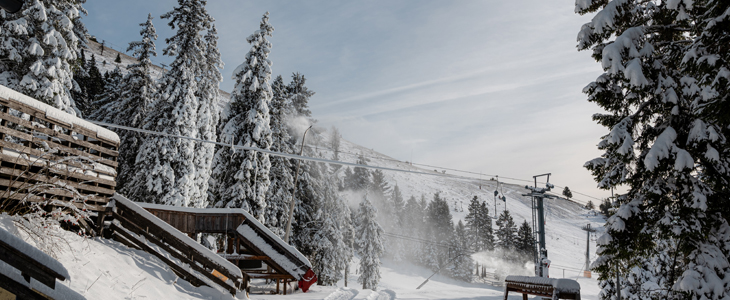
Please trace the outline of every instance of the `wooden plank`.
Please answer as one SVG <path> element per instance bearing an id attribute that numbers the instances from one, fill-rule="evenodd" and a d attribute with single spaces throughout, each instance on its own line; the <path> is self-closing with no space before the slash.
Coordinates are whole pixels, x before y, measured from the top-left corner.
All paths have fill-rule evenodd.
<path id="1" fill-rule="evenodd" d="M 83 147 L 95 150 L 113 157 L 118 157 L 118 151 L 112 150 L 102 146 L 94 144 L 90 142 L 75 138 L 62 132 L 56 131 L 50 128 L 44 128 L 33 125 L 31 121 L 25 120 L 7 113 L 0 112 L 0 119 L 6 120 L 8 121 L 47 135 L 51 137 L 58 138 L 77 145 Z M 65 129 L 72 130 L 69 127 Z M 96 134 L 91 138 L 95 138 Z M 44 120 L 45 122 L 45 118 L 40 118 Z M 92 154 L 92 155 L 99 156 L 99 155 Z"/>
<path id="2" fill-rule="evenodd" d="M 43 112 L 35 108 L 13 99 L 0 99 L 0 104 L 30 115 L 48 122 L 82 134 L 93 138 L 98 139 L 112 145 L 116 144 L 116 142 L 112 141 L 99 137 L 96 132 L 82 126 L 77 126 L 73 124 L 69 124 L 61 120 L 57 120 L 49 117 Z"/>
<path id="3" fill-rule="evenodd" d="M 215 262 L 180 240 L 175 236 L 169 233 L 147 219 L 127 207 L 123 204 L 117 201 L 117 214 L 141 228 L 145 228 L 149 233 L 149 229 L 152 229 L 154 235 L 172 247 L 196 261 L 211 269 L 215 269 L 230 278 L 240 279 L 241 277 L 231 273 L 224 267 Z"/>
<path id="4" fill-rule="evenodd" d="M 50 299 L 29 288 L 4 275 L 5 274 L 0 273 L 0 288 L 4 289 L 14 295 L 16 297 L 10 299 L 25 300 L 25 299 L 32 300 L 47 300 Z"/>
<path id="5" fill-rule="evenodd" d="M 136 234 L 144 236 L 146 240 L 152 242 L 182 262 L 188 264 L 193 269 L 222 287 L 229 290 L 235 296 L 236 289 L 211 273 L 214 270 L 207 270 L 177 251 L 171 248 L 166 244 L 158 239 L 127 220 L 125 220 L 125 227 Z M 114 214 L 115 219 L 119 218 L 118 220 L 122 221 L 123 217 L 117 214 Z"/>
<path id="6" fill-rule="evenodd" d="M 25 140 L 32 143 L 45 143 L 51 148 L 56 148 L 60 151 L 77 156 L 88 157 L 94 161 L 108 166 L 116 168 L 118 166 L 118 162 L 109 159 L 76 149 L 72 147 L 61 144 L 55 141 L 39 138 L 29 134 L 6 127 L 0 127 L 0 132 Z M 98 171 L 109 175 L 113 175 L 103 171 Z"/>
<path id="7" fill-rule="evenodd" d="M 128 233 L 123 229 L 119 227 L 112 223 L 112 227 L 114 231 L 114 234 L 118 234 L 140 247 L 144 251 L 153 255 L 162 261 L 166 264 L 179 276 L 193 285 L 197 287 L 204 285 L 209 286 L 200 279 L 189 272 L 150 247 L 137 239 Z"/>
<path id="8" fill-rule="evenodd" d="M 102 184 L 116 187 L 116 182 L 98 177 L 84 174 L 77 172 L 70 171 L 62 169 L 63 164 L 57 164 L 58 167 L 54 167 L 46 169 L 50 172 L 58 175 L 71 177 L 82 180 L 87 181 L 93 181 Z M 30 161 L 22 158 L 8 155 L 0 153 L 0 161 L 8 162 L 26 167 L 38 167 L 43 168 L 47 166 L 48 161 L 31 159 Z"/>
<path id="9" fill-rule="evenodd" d="M 66 279 L 65 277 L 27 255 L 1 240 L 0 241 L 0 259 L 6 263 L 21 271 L 24 277 L 28 276 L 53 289 L 55 289 L 56 278 L 62 281 Z"/>
<path id="10" fill-rule="evenodd" d="M 94 211 L 104 211 L 106 203 L 100 200 L 108 201 L 107 199 L 101 198 L 96 198 L 93 200 L 87 200 L 86 203 L 74 201 L 75 202 L 71 203 L 79 209 L 84 209 Z M 0 194 L 0 199 L 8 199 L 20 201 L 21 200 L 25 200 L 31 202 L 44 202 L 50 200 L 44 198 L 33 195 L 31 195 L 27 198 L 24 197 L 29 194 L 21 193 L 15 193 L 9 196 L 4 193 Z M 62 201 L 71 201 L 69 200 L 59 200 Z"/>
<path id="11" fill-rule="evenodd" d="M 87 191 L 111 196 L 116 192 L 112 189 L 110 189 L 93 185 L 84 184 L 55 177 L 51 177 L 37 173 L 25 172 L 22 170 L 5 167 L 0 167 L 0 174 L 11 176 L 13 179 L 18 178 L 26 179 L 28 183 L 33 184 L 37 182 L 51 183 L 52 184 L 58 181 L 62 181 L 66 184 L 80 191 Z"/>

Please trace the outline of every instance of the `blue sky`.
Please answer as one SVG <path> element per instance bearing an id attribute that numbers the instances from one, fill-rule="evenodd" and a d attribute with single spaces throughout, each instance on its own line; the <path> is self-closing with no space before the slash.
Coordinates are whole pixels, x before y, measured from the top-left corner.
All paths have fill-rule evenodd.
<path id="1" fill-rule="evenodd" d="M 230 91 L 233 85 L 231 74 L 250 48 L 244 39 L 257 29 L 263 12 L 270 11 L 270 23 L 275 27 L 271 56 L 274 74 L 290 78 L 292 71 L 306 75 L 308 87 L 317 93 L 310 101 L 310 108 L 321 126 L 337 126 L 346 139 L 401 160 L 511 177 L 530 179 L 534 175 L 552 171 L 552 182 L 596 197 L 611 194 L 597 189 L 590 173 L 581 167 L 584 162 L 600 155 L 595 146 L 605 131 L 591 120 L 591 115 L 600 111 L 597 106 L 588 102 L 581 90 L 601 73 L 600 65 L 593 61 L 588 52 L 578 52 L 575 47 L 577 31 L 591 18 L 574 14 L 573 1 L 522 0 L 518 1 L 483 0 L 479 1 L 454 0 L 450 1 L 407 0 L 391 1 L 246 1 L 212 0 L 208 4 L 209 13 L 215 18 L 220 36 L 219 45 L 225 65 L 222 90 Z M 84 19 L 89 32 L 118 49 L 139 38 L 140 24 L 150 12 L 160 37 L 157 43 L 159 53 L 172 31 L 160 15 L 172 9 L 178 1 L 102 1 L 88 1 L 84 6 L 90 13 Z M 158 63 L 171 60 L 158 56 Z"/>

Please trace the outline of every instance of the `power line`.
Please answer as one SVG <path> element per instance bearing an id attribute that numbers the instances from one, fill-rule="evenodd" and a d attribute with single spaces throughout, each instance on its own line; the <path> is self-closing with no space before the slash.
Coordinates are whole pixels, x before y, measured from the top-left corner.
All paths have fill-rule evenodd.
<path id="1" fill-rule="evenodd" d="M 320 158 L 304 156 L 268 150 L 254 147 L 235 145 L 212 141 L 189 137 L 148 130 L 102 122 L 89 120 L 89 122 L 102 126 L 156 135 L 185 139 L 194 141 L 214 144 L 235 149 L 255 151 L 265 153 L 276 156 L 302 160 L 309 161 L 333 164 L 371 169 L 417 174 L 458 179 L 478 180 L 482 182 L 482 179 L 473 177 L 433 172 L 426 172 L 402 169 L 360 164 Z M 460 172 L 484 175 L 484 174 L 467 171 L 452 169 Z M 510 180 L 526 181 L 531 182 L 526 180 L 507 177 L 501 177 Z M 594 199 L 600 200 L 600 199 L 580 193 L 574 192 Z M 321 148 L 332 151 L 334 150 L 324 147 Z M 401 162 L 401 161 L 390 159 L 393 161 Z M 306 145 L 308 148 L 313 146 Z M 356 155 L 349 152 L 348 154 Z"/>

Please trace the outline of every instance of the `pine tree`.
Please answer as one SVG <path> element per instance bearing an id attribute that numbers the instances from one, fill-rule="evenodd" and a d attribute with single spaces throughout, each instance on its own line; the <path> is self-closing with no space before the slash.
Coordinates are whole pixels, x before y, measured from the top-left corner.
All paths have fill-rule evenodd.
<path id="1" fill-rule="evenodd" d="M 152 21 L 152 17 L 150 13 L 146 22 L 139 25 L 143 28 L 140 32 L 142 40 L 131 42 L 126 51 L 133 51 L 132 56 L 139 62 L 127 66 L 128 73 L 124 77 L 119 85 L 119 93 L 108 97 L 103 97 L 94 105 L 99 108 L 89 117 L 95 120 L 115 124 L 120 124 L 131 127 L 138 128 L 142 127 L 144 119 L 152 107 L 153 95 L 155 91 L 155 81 L 152 77 L 151 72 L 152 63 L 150 58 L 157 55 L 154 41 L 158 38 Z M 127 183 L 131 181 L 135 173 L 136 158 L 140 147 L 145 136 L 141 133 L 127 130 L 115 130 L 121 139 L 118 160 L 119 164 L 117 172 L 117 190 L 126 195 L 131 190 Z"/>
<path id="2" fill-rule="evenodd" d="M 599 258 L 593 267 L 599 274 L 602 299 L 616 296 L 615 274 L 629 274 L 634 267 L 663 256 L 667 244 L 677 244 L 673 271 L 650 276 L 634 276 L 635 284 L 650 286 L 663 291 L 661 299 L 720 299 L 730 297 L 730 246 L 729 207 L 725 204 L 730 194 L 730 163 L 727 92 L 728 86 L 728 19 L 727 10 L 730 5 L 727 1 L 681 1 L 576 1 L 576 12 L 583 14 L 597 12 L 597 17 L 582 27 L 578 36 L 578 49 L 583 50 L 592 49 L 594 58 L 601 63 L 605 72 L 584 89 L 589 101 L 598 104 L 605 112 L 592 117 L 609 131 L 597 145 L 605 154 L 586 163 L 585 167 L 591 171 L 600 188 L 607 189 L 620 185 L 628 188 L 628 193 L 618 196 L 615 213 L 609 216 L 606 225 L 607 233 L 599 239 Z M 631 287 L 621 293 L 630 293 Z"/>
<path id="3" fill-rule="evenodd" d="M 444 267 L 449 260 L 449 251 L 438 244 L 444 245 L 449 244 L 453 236 L 454 227 L 450 210 L 447 202 L 441 197 L 439 193 L 436 193 L 426 209 L 426 219 L 427 229 L 426 236 L 437 244 L 429 244 L 425 247 L 426 251 L 424 258 L 425 265 L 434 270 Z"/>
<path id="4" fill-rule="evenodd" d="M 223 67 L 223 63 L 219 52 L 217 30 L 213 23 L 204 37 L 205 51 L 204 57 L 206 62 L 201 65 L 201 76 L 196 93 L 198 101 L 198 108 L 196 124 L 198 128 L 198 138 L 204 140 L 213 142 L 217 141 L 217 129 L 219 122 L 220 115 L 219 100 L 220 96 L 219 89 L 220 83 L 223 79 L 220 71 Z M 195 144 L 195 152 L 194 163 L 197 170 L 195 180 L 196 191 L 192 196 L 191 201 L 205 207 L 209 206 L 208 196 L 209 182 L 213 160 L 216 148 L 214 144 L 201 142 Z"/>
<path id="5" fill-rule="evenodd" d="M 495 224 L 499 227 L 495 233 L 498 240 L 497 244 L 499 248 L 506 252 L 509 252 L 515 249 L 516 243 L 516 238 L 517 228 L 511 215 L 508 210 L 504 210 L 500 215 Z"/>
<path id="6" fill-rule="evenodd" d="M 88 14 L 82 5 L 85 1 L 60 0 L 27 0 L 18 13 L 10 14 L 3 10 L 0 14 L 0 21 L 2 25 L 0 32 L 0 84 L 8 87 L 74 115 L 78 112 L 74 101 L 71 97 L 71 91 L 78 87 L 73 78 L 72 66 L 76 61 L 79 49 L 85 45 L 87 33 L 81 22 L 81 14 Z"/>
<path id="7" fill-rule="evenodd" d="M 337 283 L 342 277 L 342 266 L 344 265 L 347 255 L 341 251 L 348 249 L 339 223 L 342 219 L 339 215 L 346 212 L 349 216 L 349 211 L 343 211 L 339 197 L 333 180 L 326 180 L 323 191 L 322 204 L 316 216 L 315 228 L 313 228 L 312 243 L 314 246 L 313 262 L 315 273 L 318 274 L 318 285 L 332 285 Z"/>
<path id="8" fill-rule="evenodd" d="M 353 175 L 349 184 L 349 187 L 353 190 L 358 191 L 368 189 L 371 185 L 371 175 L 368 169 L 360 167 L 354 167 Z M 361 153 L 356 163 L 362 165 L 367 165 L 367 160 Z"/>
<path id="9" fill-rule="evenodd" d="M 386 195 L 390 194 L 390 188 L 385 178 L 385 176 L 382 170 L 376 170 L 372 172 L 371 179 L 368 187 L 371 197 L 375 203 L 376 207 L 380 207 L 382 209 L 387 207 L 386 202 Z M 389 219 L 392 216 L 388 216 Z"/>
<path id="10" fill-rule="evenodd" d="M 143 128 L 168 134 L 195 138 L 199 137 L 199 129 L 197 125 L 198 103 L 197 92 L 199 87 L 198 80 L 202 75 L 207 60 L 204 56 L 206 47 L 201 32 L 209 28 L 212 21 L 205 8 L 206 0 L 178 0 L 178 6 L 161 17 L 172 20 L 167 24 L 178 30 L 174 36 L 166 40 L 168 45 L 163 51 L 164 55 L 176 56 L 169 69 L 161 78 L 159 89 L 154 93 L 155 106 L 145 118 Z M 197 173 L 206 171 L 197 169 L 194 159 L 197 154 L 195 142 L 191 140 L 165 136 L 149 135 L 140 146 L 135 168 L 136 172 L 130 184 L 133 188 L 130 192 L 131 199 L 142 202 L 149 202 L 180 206 L 202 207 L 205 203 L 193 201 L 201 189 L 196 181 Z"/>
<path id="11" fill-rule="evenodd" d="M 589 200 L 586 205 L 586 209 L 592 210 L 595 209 L 595 206 L 593 202 L 591 201 L 593 200 Z"/>
<path id="12" fill-rule="evenodd" d="M 342 137 L 339 131 L 336 127 L 332 126 L 331 128 L 330 143 L 330 147 L 332 148 L 333 152 L 333 160 L 339 160 L 339 156 L 341 140 Z M 335 165 L 339 168 L 340 165 Z"/>
<path id="13" fill-rule="evenodd" d="M 119 99 L 120 99 L 124 90 L 124 83 L 123 76 L 120 69 L 118 67 L 110 72 L 106 72 L 104 76 L 105 78 L 102 92 L 97 95 L 97 100 L 88 107 L 105 107 L 109 105 L 119 103 Z M 94 113 L 89 117 L 95 120 L 117 124 L 116 120 L 112 117 L 118 112 L 114 111 L 110 111 L 102 117 L 98 118 Z"/>
<path id="14" fill-rule="evenodd" d="M 383 231 L 376 221 L 377 217 L 377 210 L 368 199 L 368 197 L 364 196 L 359 208 L 357 219 L 357 225 L 355 232 L 357 237 L 358 253 L 360 257 L 360 276 L 357 282 L 362 284 L 362 288 L 375 290 L 380 279 L 380 257 L 384 250 L 382 237 Z"/>
<path id="15" fill-rule="evenodd" d="M 562 196 L 563 195 L 568 199 L 572 198 L 573 195 L 572 194 L 571 190 L 566 186 L 562 192 Z"/>
<path id="16" fill-rule="evenodd" d="M 411 196 L 405 205 L 404 212 L 404 219 L 402 228 L 403 228 L 404 235 L 419 238 L 423 237 L 422 232 L 424 226 L 424 209 L 418 202 L 414 196 Z M 405 241 L 406 258 L 412 262 L 418 262 L 418 258 L 421 257 L 421 245 L 423 244 L 413 241 Z"/>
<path id="17" fill-rule="evenodd" d="M 532 229 L 529 223 L 525 220 L 520 227 L 517 233 L 516 244 L 515 246 L 517 254 L 523 264 L 524 263 L 533 260 L 535 245 L 535 240 L 532 233 Z"/>
<path id="18" fill-rule="evenodd" d="M 291 198 L 292 190 L 294 186 L 294 166 L 289 158 L 274 156 L 270 158 L 271 162 L 270 177 L 270 185 L 267 192 L 267 197 L 266 224 L 268 228 L 283 237 L 288 219 L 288 215 Z M 272 84 L 273 95 L 270 108 L 270 124 L 272 135 L 272 141 L 271 150 L 286 153 L 293 153 L 292 148 L 291 139 L 287 128 L 286 121 L 292 110 L 287 91 L 281 76 L 277 76 Z"/>
<path id="19" fill-rule="evenodd" d="M 274 29 L 268 22 L 268 12 L 263 15 L 259 30 L 247 38 L 252 47 L 246 56 L 246 60 L 234 71 L 235 86 L 231 96 L 230 113 L 221 134 L 221 141 L 227 144 L 258 148 L 269 150 L 272 143 L 272 135 L 270 124 L 269 106 L 273 95 L 269 82 L 271 78 L 271 61 L 267 58 L 272 46 L 266 37 L 271 36 Z M 271 165 L 268 154 L 249 150 L 236 151 L 224 146 L 217 151 L 214 160 L 211 189 L 217 200 L 215 207 L 241 207 L 261 221 L 265 223 L 266 195 L 270 183 L 269 172 Z"/>
<path id="20" fill-rule="evenodd" d="M 292 80 L 289 86 L 288 91 L 291 96 L 292 102 L 295 112 L 297 116 L 311 117 L 311 112 L 308 107 L 309 98 L 315 94 L 315 92 L 311 91 L 305 86 L 306 78 L 300 73 L 297 72 L 292 74 Z"/>
<path id="21" fill-rule="evenodd" d="M 472 253 L 471 249 L 470 240 L 467 234 L 467 231 L 461 219 L 457 224 L 454 231 L 454 246 L 452 253 L 453 259 L 453 266 L 451 269 L 451 276 L 458 279 L 468 282 L 470 282 L 472 278 L 472 271 L 474 267 L 474 263 L 469 255 Z"/>

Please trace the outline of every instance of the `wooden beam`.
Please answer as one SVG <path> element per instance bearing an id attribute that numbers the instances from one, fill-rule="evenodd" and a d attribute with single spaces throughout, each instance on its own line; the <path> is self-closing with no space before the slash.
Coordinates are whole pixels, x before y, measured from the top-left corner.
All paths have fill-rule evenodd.
<path id="1" fill-rule="evenodd" d="M 22 252 L 1 240 L 0 241 L 0 260 L 21 271 L 26 280 L 33 278 L 51 288 L 55 288 L 56 279 L 63 281 L 65 277 Z"/>

